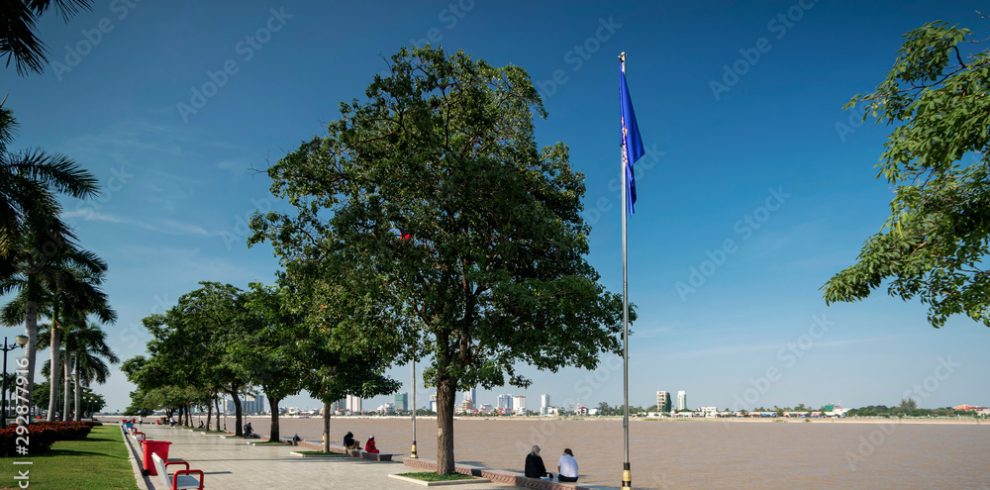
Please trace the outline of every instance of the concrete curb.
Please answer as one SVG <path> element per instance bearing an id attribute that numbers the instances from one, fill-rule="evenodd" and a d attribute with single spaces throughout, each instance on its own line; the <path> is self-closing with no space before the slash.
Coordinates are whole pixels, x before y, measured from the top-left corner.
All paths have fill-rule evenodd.
<path id="1" fill-rule="evenodd" d="M 388 478 L 402 481 L 422 486 L 432 487 L 433 486 L 447 486 L 458 485 L 475 484 L 492 483 L 488 479 L 476 477 L 461 480 L 439 481 L 426 481 L 394 474 L 389 474 Z"/>
<path id="2" fill-rule="evenodd" d="M 123 439 L 128 448 L 130 456 L 130 460 L 135 479 L 139 487 L 143 486 L 145 490 L 156 490 L 156 488 L 153 484 L 148 476 L 143 475 L 141 467 L 141 455 L 132 442 L 131 438 L 121 430 L 120 432 Z"/>
<path id="3" fill-rule="evenodd" d="M 525 477 L 522 473 L 504 470 L 493 469 L 479 466 L 456 463 L 455 472 L 487 479 L 491 482 L 538 490 L 592 490 L 592 488 L 573 483 L 566 483 Z M 435 461 L 420 459 L 407 459 L 402 463 L 408 467 L 421 470 L 436 471 L 437 466 Z"/>

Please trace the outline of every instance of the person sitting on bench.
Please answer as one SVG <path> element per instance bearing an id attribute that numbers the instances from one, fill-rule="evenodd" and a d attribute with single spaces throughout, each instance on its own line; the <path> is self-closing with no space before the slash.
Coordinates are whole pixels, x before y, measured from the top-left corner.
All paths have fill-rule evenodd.
<path id="1" fill-rule="evenodd" d="M 534 445 L 531 451 L 527 456 L 525 462 L 525 476 L 529 478 L 541 478 L 548 477 L 552 478 L 552 473 L 547 472 L 544 462 L 540 454 L 540 448 L 538 445 Z"/>
<path id="2" fill-rule="evenodd" d="M 292 446 L 298 446 L 299 442 L 302 440 L 298 434 L 295 434 L 292 439 L 291 442 Z"/>
<path id="3" fill-rule="evenodd" d="M 560 458 L 558 464 L 559 482 L 577 482 L 579 474 L 578 471 L 578 464 L 570 448 L 566 448 Z"/>
<path id="4" fill-rule="evenodd" d="M 375 437 L 372 435 L 366 442 L 364 451 L 368 453 L 374 454 L 378 454 L 380 451 L 376 448 Z"/>
<path id="5" fill-rule="evenodd" d="M 248 438 L 260 438 L 260 436 L 254 432 L 252 424 L 249 422 L 243 427 L 243 437 Z"/>
<path id="6" fill-rule="evenodd" d="M 344 447 L 349 450 L 356 449 L 360 450 L 361 448 L 359 442 L 355 438 L 352 432 L 348 432 L 344 437 L 343 442 Z"/>

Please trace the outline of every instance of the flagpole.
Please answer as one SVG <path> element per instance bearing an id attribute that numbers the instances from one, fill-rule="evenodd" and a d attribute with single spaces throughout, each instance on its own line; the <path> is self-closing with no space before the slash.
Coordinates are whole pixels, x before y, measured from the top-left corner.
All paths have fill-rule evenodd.
<path id="1" fill-rule="evenodd" d="M 417 449 L 416 414 L 417 409 L 416 400 L 416 387 L 417 383 L 416 372 L 416 361 L 414 357 L 412 364 L 412 431 L 413 437 L 411 449 L 410 459 L 418 459 Z"/>
<path id="2" fill-rule="evenodd" d="M 629 332 L 628 323 L 629 319 L 628 308 L 628 278 L 627 255 L 627 198 L 627 185 L 628 187 L 626 165 L 620 157 L 620 170 L 622 181 L 622 205 L 621 209 L 622 221 L 622 239 L 623 307 L 623 397 L 624 401 L 623 414 L 624 456 L 622 490 L 631 490 L 631 472 L 629 442 L 629 400 L 628 351 L 629 345 L 628 338 Z M 625 73 L 626 52 L 621 52 L 619 56 L 622 73 Z"/>

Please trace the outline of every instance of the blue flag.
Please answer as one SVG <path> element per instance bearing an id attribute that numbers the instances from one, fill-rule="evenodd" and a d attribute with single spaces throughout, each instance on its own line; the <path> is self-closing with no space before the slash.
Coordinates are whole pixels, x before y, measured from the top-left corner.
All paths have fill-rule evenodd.
<path id="1" fill-rule="evenodd" d="M 626 181 L 628 197 L 628 212 L 631 216 L 635 212 L 636 192 L 634 170 L 634 163 L 642 157 L 645 153 L 630 95 L 626 80 L 624 63 L 620 62 L 620 102 L 622 163 L 626 173 Z"/>

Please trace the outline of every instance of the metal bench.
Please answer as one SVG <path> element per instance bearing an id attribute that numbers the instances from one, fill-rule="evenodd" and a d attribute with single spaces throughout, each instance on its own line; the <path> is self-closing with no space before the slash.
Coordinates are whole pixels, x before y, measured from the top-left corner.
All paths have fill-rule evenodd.
<path id="1" fill-rule="evenodd" d="M 393 454 L 387 453 L 369 453 L 365 451 L 361 451 L 361 458 L 374 461 L 384 462 L 388 462 L 392 461 Z"/>
<path id="2" fill-rule="evenodd" d="M 190 469 L 189 463 L 181 460 L 170 460 L 166 462 L 155 452 L 152 456 L 157 472 L 160 476 L 165 488 L 169 488 L 172 490 L 195 489 L 204 490 L 204 471 L 197 469 Z M 167 467 L 170 465 L 184 465 L 185 469 L 177 471 L 172 474 L 168 474 Z M 193 476 L 195 474 L 198 478 Z"/>
<path id="3" fill-rule="evenodd" d="M 374 461 L 385 462 L 391 462 L 394 455 L 390 453 L 385 453 L 381 452 L 377 453 L 369 453 L 363 450 L 355 449 L 347 449 L 342 446 L 330 445 L 330 451 L 333 452 L 348 455 L 357 458 L 361 458 Z"/>

